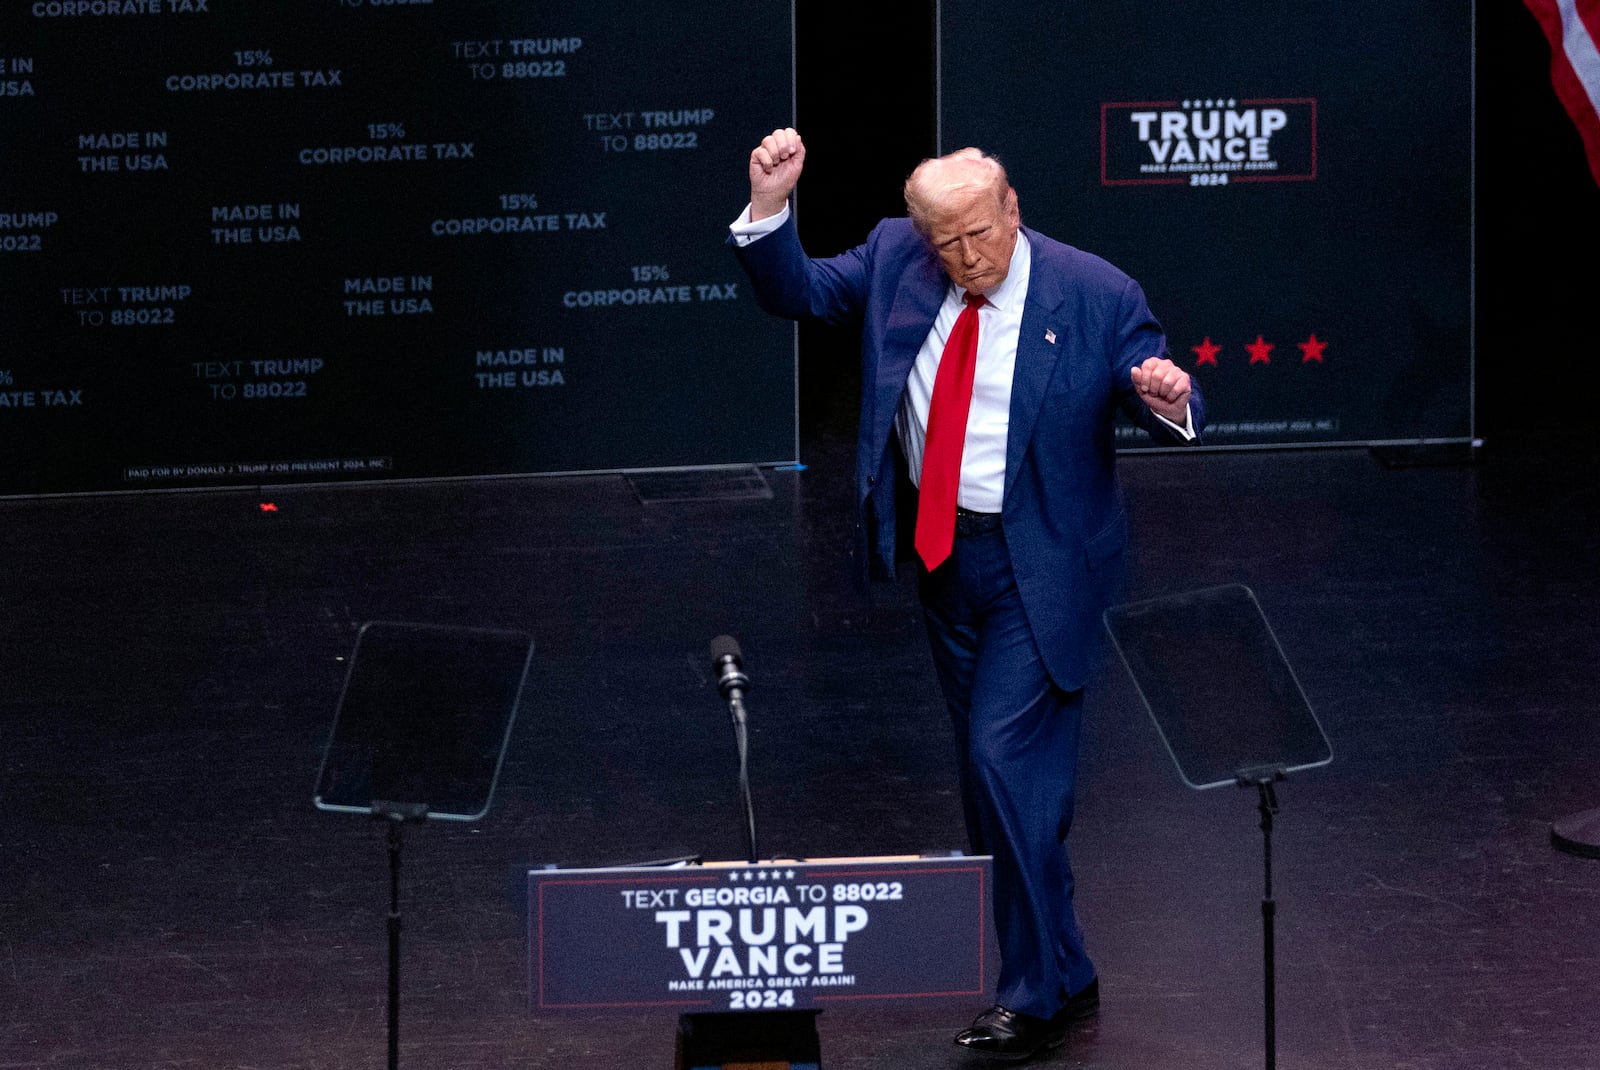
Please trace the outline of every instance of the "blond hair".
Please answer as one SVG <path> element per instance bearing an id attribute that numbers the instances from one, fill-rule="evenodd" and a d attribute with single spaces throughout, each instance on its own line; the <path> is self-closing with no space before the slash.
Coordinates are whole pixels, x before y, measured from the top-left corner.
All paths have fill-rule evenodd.
<path id="1" fill-rule="evenodd" d="M 940 157 L 925 159 L 913 170 L 905 182 L 904 196 L 908 214 L 916 231 L 925 236 L 930 233 L 932 216 L 955 196 L 981 190 L 992 191 L 998 204 L 1004 206 L 1011 189 L 1005 169 L 997 158 L 974 147 L 967 147 Z"/>

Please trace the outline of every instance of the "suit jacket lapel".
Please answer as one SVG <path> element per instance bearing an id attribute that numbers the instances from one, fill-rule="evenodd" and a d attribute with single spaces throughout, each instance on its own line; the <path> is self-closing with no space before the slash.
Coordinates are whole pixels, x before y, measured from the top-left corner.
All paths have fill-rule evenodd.
<path id="1" fill-rule="evenodd" d="M 932 253 L 914 260 L 902 275 L 884 326 L 875 384 L 872 424 L 874 450 L 878 455 L 885 448 L 913 363 L 934 322 L 949 283 Z"/>
<path id="2" fill-rule="evenodd" d="M 1007 455 L 1002 503 L 1008 498 L 1029 443 L 1048 387 L 1064 354 L 1069 335 L 1059 317 L 1059 310 L 1063 299 L 1056 281 L 1059 265 L 1048 263 L 1044 243 L 1024 228 L 1031 243 L 1032 257 L 1028 289 L 1019 334 L 1012 386 L 1007 437 Z"/>

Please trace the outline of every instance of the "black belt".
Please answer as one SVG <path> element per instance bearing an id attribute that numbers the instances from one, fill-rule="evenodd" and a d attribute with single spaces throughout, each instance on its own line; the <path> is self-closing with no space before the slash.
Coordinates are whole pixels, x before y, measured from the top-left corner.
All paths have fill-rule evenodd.
<path id="1" fill-rule="evenodd" d="M 999 528 L 1001 523 L 1001 513 L 993 513 L 977 512 L 957 506 L 955 521 L 955 536 L 959 538 L 984 534 Z"/>

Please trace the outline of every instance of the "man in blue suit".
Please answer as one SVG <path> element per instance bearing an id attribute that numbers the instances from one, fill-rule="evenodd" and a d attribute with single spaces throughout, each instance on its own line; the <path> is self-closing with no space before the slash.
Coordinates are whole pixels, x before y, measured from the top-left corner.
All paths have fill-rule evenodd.
<path id="1" fill-rule="evenodd" d="M 839 256 L 812 259 L 803 251 L 787 204 L 804 165 L 805 147 L 796 130 L 784 127 L 765 137 L 749 158 L 751 205 L 729 229 L 760 307 L 779 316 L 861 325 L 862 389 L 857 462 L 858 548 L 870 576 L 892 575 L 897 561 L 914 555 L 934 664 L 955 727 L 965 817 L 971 849 L 994 857 L 996 928 L 1003 954 L 995 1002 L 954 1040 L 973 1052 L 1017 1060 L 1064 1041 L 1071 1023 L 1097 1011 L 1100 987 L 1072 906 L 1073 879 L 1065 843 L 1072 812 L 1083 686 L 1100 633 L 1100 613 L 1115 595 L 1127 542 L 1126 517 L 1115 476 L 1114 417 L 1118 408 L 1159 443 L 1194 442 L 1204 423 L 1199 387 L 1168 358 L 1165 337 L 1138 284 L 1108 262 L 1021 226 L 1017 195 L 998 161 L 973 148 L 923 162 L 905 183 L 908 217 L 881 221 L 863 244 Z"/>

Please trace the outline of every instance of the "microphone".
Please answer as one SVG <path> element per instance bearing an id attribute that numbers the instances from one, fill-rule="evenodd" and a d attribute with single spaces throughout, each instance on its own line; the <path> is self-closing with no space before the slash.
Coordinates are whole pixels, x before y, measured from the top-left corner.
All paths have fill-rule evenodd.
<path id="1" fill-rule="evenodd" d="M 717 674 L 719 692 L 728 705 L 733 725 L 738 755 L 738 782 L 748 859 L 752 865 L 757 861 L 755 820 L 748 773 L 747 717 L 743 702 L 743 695 L 750 685 L 749 677 L 743 672 L 739 645 L 733 637 L 725 634 L 716 637 L 711 641 L 710 650 L 714 670 Z"/>
<path id="2" fill-rule="evenodd" d="M 742 703 L 743 692 L 750 687 L 749 677 L 742 671 L 741 652 L 738 642 L 731 636 L 724 634 L 711 640 L 710 649 L 714 669 L 718 675 L 718 690 L 722 697 L 731 703 Z"/>

